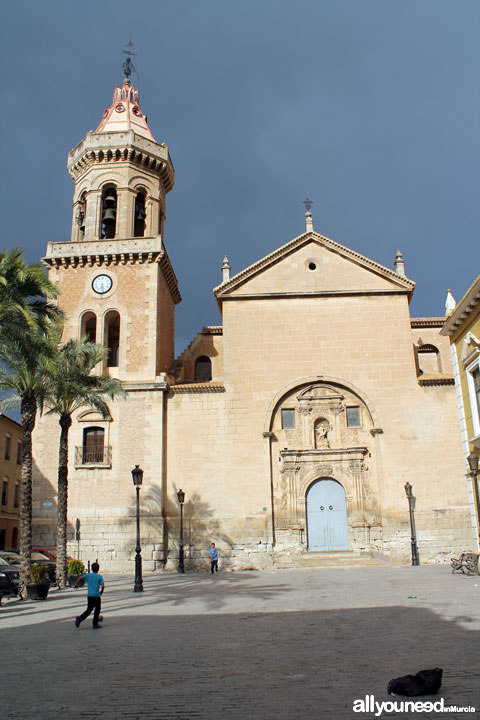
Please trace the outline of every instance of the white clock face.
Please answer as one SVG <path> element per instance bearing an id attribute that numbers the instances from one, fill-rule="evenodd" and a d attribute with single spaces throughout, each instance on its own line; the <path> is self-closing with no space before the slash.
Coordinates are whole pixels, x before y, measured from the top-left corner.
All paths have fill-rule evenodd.
<path id="1" fill-rule="evenodd" d="M 112 285 L 112 279 L 108 275 L 102 274 L 97 276 L 93 279 L 92 286 L 93 290 L 99 294 L 105 294 L 111 289 Z"/>

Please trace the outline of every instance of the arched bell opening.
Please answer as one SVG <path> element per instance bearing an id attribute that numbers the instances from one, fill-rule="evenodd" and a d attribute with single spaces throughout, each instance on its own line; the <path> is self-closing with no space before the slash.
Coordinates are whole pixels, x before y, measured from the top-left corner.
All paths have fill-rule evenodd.
<path id="1" fill-rule="evenodd" d="M 100 239 L 111 239 L 115 238 L 116 232 L 117 204 L 117 192 L 115 186 L 108 186 L 102 191 L 101 211 Z"/>
<path id="2" fill-rule="evenodd" d="M 108 355 L 106 363 L 106 367 L 119 367 L 120 333 L 120 314 L 116 311 L 110 311 L 105 318 L 104 343 L 108 351 Z"/>
<path id="3" fill-rule="evenodd" d="M 417 348 L 418 369 L 419 374 L 430 373 L 441 373 L 442 369 L 441 356 L 438 348 L 432 344 L 420 344 Z"/>
<path id="4" fill-rule="evenodd" d="M 78 232 L 77 237 L 78 241 L 83 241 L 85 237 L 86 208 L 86 192 L 83 192 L 80 197 L 77 203 L 76 211 L 75 216 L 75 220 L 78 227 Z"/>
<path id="5" fill-rule="evenodd" d="M 337 481 L 332 478 L 319 478 L 310 485 L 306 493 L 307 541 L 307 549 L 311 552 L 324 552 L 348 550 L 349 548 L 346 493 L 344 487 Z"/>
<path id="6" fill-rule="evenodd" d="M 91 342 L 96 343 L 96 336 L 97 318 L 95 313 L 89 311 L 85 313 L 82 317 L 81 326 L 81 337 L 86 337 Z"/>
<path id="7" fill-rule="evenodd" d="M 206 382 L 211 381 L 212 377 L 212 365 L 211 360 L 208 356 L 202 355 L 197 358 L 195 362 L 195 381 L 200 382 Z"/>
<path id="8" fill-rule="evenodd" d="M 142 237 L 145 235 L 146 223 L 146 197 L 144 191 L 139 191 L 136 195 L 135 199 L 134 210 L 134 237 Z"/>

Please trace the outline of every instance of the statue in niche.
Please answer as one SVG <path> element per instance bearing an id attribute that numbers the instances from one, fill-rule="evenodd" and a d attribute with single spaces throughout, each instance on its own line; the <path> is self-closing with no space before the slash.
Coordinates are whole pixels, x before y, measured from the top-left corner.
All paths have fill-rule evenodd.
<path id="1" fill-rule="evenodd" d="M 323 422 L 317 423 L 315 427 L 315 440 L 317 449 L 322 448 L 329 448 L 330 446 L 328 438 L 329 427 L 328 422 L 324 421 Z"/>

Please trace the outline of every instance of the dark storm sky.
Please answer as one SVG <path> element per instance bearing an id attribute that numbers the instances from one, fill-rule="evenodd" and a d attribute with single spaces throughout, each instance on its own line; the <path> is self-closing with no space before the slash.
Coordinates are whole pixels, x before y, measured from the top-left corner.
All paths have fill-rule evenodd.
<path id="1" fill-rule="evenodd" d="M 29 262 L 41 258 L 48 242 L 69 239 L 73 185 L 66 170 L 66 153 L 100 122 L 104 108 L 110 105 L 115 84 L 122 82 L 122 50 L 133 33 L 141 105 L 155 138 L 168 144 L 176 170 L 176 186 L 167 198 L 166 245 L 178 278 L 183 301 L 177 310 L 177 354 L 204 325 L 221 323 L 211 289 L 220 282 L 223 255 L 227 253 L 234 274 L 304 231 L 304 198 L 312 199 L 315 230 L 391 268 L 398 246 L 404 254 L 407 275 L 418 283 L 411 308 L 414 316 L 443 315 L 447 287 L 458 300 L 480 270 L 479 233 L 480 3 L 474 0 L 206 0 L 27 1 L 2 3 L 2 194 L 3 247 L 24 246 Z"/>

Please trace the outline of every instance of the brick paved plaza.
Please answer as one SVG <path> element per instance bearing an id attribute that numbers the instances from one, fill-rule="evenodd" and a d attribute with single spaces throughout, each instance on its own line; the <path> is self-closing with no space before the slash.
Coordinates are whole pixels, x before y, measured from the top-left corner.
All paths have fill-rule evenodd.
<path id="1" fill-rule="evenodd" d="M 298 570 L 228 573 L 213 578 L 206 572 L 181 574 L 161 573 L 144 577 L 145 593 L 133 594 L 133 578 L 105 576 L 106 588 L 103 600 L 104 625 L 101 631 L 92 632 L 90 618 L 77 631 L 73 621 L 85 604 L 85 590 L 52 591 L 45 602 L 3 601 L 0 611 L 0 715 L 4 718 L 50 720 L 56 717 L 118 720 L 125 718 L 215 720 L 234 718 L 280 720 L 299 718 L 367 718 L 375 715 L 353 712 L 353 701 L 372 693 L 377 701 L 389 701 L 385 686 L 391 678 L 438 665 L 445 669 L 442 690 L 430 700 L 444 699 L 446 705 L 476 706 L 476 714 L 384 713 L 381 717 L 476 717 L 480 708 L 480 602 L 480 577 L 452 576 L 448 566 L 326 570 Z"/>

